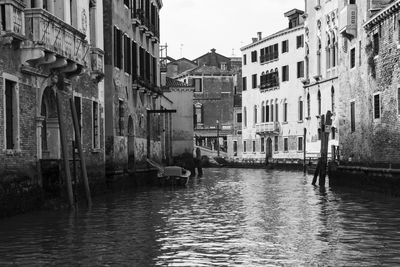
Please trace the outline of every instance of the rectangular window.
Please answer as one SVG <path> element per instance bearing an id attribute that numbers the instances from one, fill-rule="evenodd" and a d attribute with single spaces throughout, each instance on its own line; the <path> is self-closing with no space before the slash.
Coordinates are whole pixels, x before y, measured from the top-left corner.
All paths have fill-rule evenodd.
<path id="1" fill-rule="evenodd" d="M 257 88 L 257 74 L 253 74 L 252 77 L 252 87 L 253 89 Z"/>
<path id="2" fill-rule="evenodd" d="M 99 128 L 99 106 L 97 102 L 93 100 L 92 105 L 92 123 L 93 131 L 92 136 L 93 144 L 93 148 L 95 148 L 95 149 L 100 147 L 99 143 L 100 137 Z"/>
<path id="3" fill-rule="evenodd" d="M 233 141 L 233 148 L 234 156 L 237 156 L 237 149 L 238 149 L 237 145 L 237 141 Z"/>
<path id="4" fill-rule="evenodd" d="M 193 79 L 193 84 L 195 88 L 195 92 L 201 92 L 203 91 L 202 84 L 202 79 L 200 78 L 197 78 Z"/>
<path id="5" fill-rule="evenodd" d="M 247 141 L 243 141 L 243 152 L 246 153 L 247 151 Z"/>
<path id="6" fill-rule="evenodd" d="M 355 48 L 352 48 L 350 51 L 350 68 L 354 68 L 356 63 L 355 64 L 356 53 Z"/>
<path id="7" fill-rule="evenodd" d="M 252 51 L 251 54 L 251 62 L 257 62 L 257 51 Z"/>
<path id="8" fill-rule="evenodd" d="M 123 64 L 122 60 L 123 56 L 123 38 L 122 33 L 118 28 L 114 26 L 114 66 L 119 68 L 122 69 L 122 64 Z"/>
<path id="9" fill-rule="evenodd" d="M 265 139 L 263 138 L 261 138 L 261 152 L 264 153 L 265 151 Z"/>
<path id="10" fill-rule="evenodd" d="M 285 138 L 283 139 L 284 143 L 284 152 L 288 152 L 288 138 Z"/>
<path id="11" fill-rule="evenodd" d="M 247 77 L 243 77 L 242 80 L 243 91 L 246 91 L 247 89 Z"/>
<path id="12" fill-rule="evenodd" d="M 374 119 L 379 119 L 381 117 L 380 106 L 380 94 L 375 94 L 374 97 Z"/>
<path id="13" fill-rule="evenodd" d="M 303 101 L 301 100 L 299 100 L 299 121 L 303 121 Z"/>
<path id="14" fill-rule="evenodd" d="M 351 123 L 351 132 L 355 132 L 355 102 L 353 101 L 351 102 L 350 103 L 350 109 L 351 115 L 350 113 L 351 117 L 350 115 Z"/>
<path id="15" fill-rule="evenodd" d="M 373 47 L 374 55 L 378 55 L 379 53 L 379 33 L 375 33 L 373 36 Z"/>
<path id="16" fill-rule="evenodd" d="M 296 42 L 296 47 L 297 49 L 303 47 L 304 47 L 304 35 L 299 35 L 298 37 L 297 35 Z"/>
<path id="17" fill-rule="evenodd" d="M 278 122 L 279 122 L 279 105 L 277 102 L 275 105 L 275 111 L 276 109 L 275 116 L 275 121 Z"/>
<path id="18" fill-rule="evenodd" d="M 300 61 L 302 62 L 297 62 L 297 78 L 303 78 L 304 76 L 304 61 Z"/>
<path id="19" fill-rule="evenodd" d="M 255 153 L 256 151 L 256 141 L 252 141 L 252 152 Z"/>
<path id="20" fill-rule="evenodd" d="M 118 124 L 118 136 L 123 136 L 124 132 L 124 102 L 121 100 L 119 100 L 118 110 L 119 114 L 118 119 L 119 119 Z"/>
<path id="21" fill-rule="evenodd" d="M 279 151 L 279 145 L 278 141 L 278 139 L 279 141 L 278 136 L 274 136 L 274 151 L 277 151 L 275 152 Z"/>
<path id="22" fill-rule="evenodd" d="M 6 29 L 6 16 L 5 7 L 7 6 L 3 5 L 0 5 L 0 30 L 1 30 L 5 31 Z"/>
<path id="23" fill-rule="evenodd" d="M 289 52 L 289 41 L 287 40 L 283 41 L 282 42 L 282 53 L 286 53 Z"/>
<path id="24" fill-rule="evenodd" d="M 245 55 L 243 55 L 243 65 L 247 65 L 247 56 Z"/>
<path id="25" fill-rule="evenodd" d="M 242 113 L 237 113 L 237 123 L 242 123 Z"/>
<path id="26" fill-rule="evenodd" d="M 124 35 L 124 69 L 126 73 L 130 74 L 132 73 L 131 68 L 131 39 L 126 35 Z"/>
<path id="27" fill-rule="evenodd" d="M 17 101 L 18 101 L 16 94 L 16 83 L 9 80 L 5 80 L 5 115 L 6 149 L 17 149 L 18 136 L 18 109 L 17 105 L 18 105 Z"/>
<path id="28" fill-rule="evenodd" d="M 298 151 L 303 151 L 303 137 L 298 137 Z"/>
<path id="29" fill-rule="evenodd" d="M 136 81 L 137 77 L 138 62 L 137 51 L 137 45 L 136 43 L 132 41 L 131 46 L 131 53 L 132 71 L 132 81 Z"/>
<path id="30" fill-rule="evenodd" d="M 282 69 L 282 82 L 289 81 L 289 66 L 287 65 L 285 66 L 283 66 Z"/>

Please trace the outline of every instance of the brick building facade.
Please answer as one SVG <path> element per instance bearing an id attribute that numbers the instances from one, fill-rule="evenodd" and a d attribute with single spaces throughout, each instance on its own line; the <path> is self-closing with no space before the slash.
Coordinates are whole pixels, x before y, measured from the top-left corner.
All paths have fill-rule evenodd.
<path id="1" fill-rule="evenodd" d="M 104 113 L 104 103 L 102 78 L 104 74 L 103 61 L 102 17 L 102 1 L 22 1 L 0 1 L 0 181 L 8 184 L 14 180 L 6 177 L 14 177 L 25 181 L 24 186 L 38 185 L 47 188 L 58 183 L 63 183 L 59 167 L 55 167 L 57 173 L 56 178 L 49 176 L 47 166 L 58 166 L 61 158 L 60 123 L 65 125 L 68 157 L 72 157 L 72 141 L 74 137 L 69 99 L 74 99 L 80 124 L 82 142 L 90 183 L 104 183 L 104 129 L 103 125 Z M 62 123 L 58 117 L 58 110 L 56 104 L 56 94 L 61 97 Z M 5 184 L 2 193 L 7 192 Z"/>

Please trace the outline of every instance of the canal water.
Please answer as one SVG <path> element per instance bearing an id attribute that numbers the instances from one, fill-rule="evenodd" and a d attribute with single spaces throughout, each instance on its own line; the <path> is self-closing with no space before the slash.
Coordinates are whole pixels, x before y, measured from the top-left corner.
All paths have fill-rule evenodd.
<path id="1" fill-rule="evenodd" d="M 192 181 L 187 188 L 151 188 L 125 191 L 95 200 L 92 210 L 81 208 L 75 215 L 66 211 L 50 212 L 38 212 L 6 219 L 0 221 L 0 266 L 17 265 L 40 266 L 44 265 L 127 266 L 304 266 L 365 266 L 400 265 L 400 204 L 398 199 L 350 191 L 328 189 L 324 191 L 310 185 L 311 177 L 295 172 L 231 169 L 206 169 L 203 177 Z"/>

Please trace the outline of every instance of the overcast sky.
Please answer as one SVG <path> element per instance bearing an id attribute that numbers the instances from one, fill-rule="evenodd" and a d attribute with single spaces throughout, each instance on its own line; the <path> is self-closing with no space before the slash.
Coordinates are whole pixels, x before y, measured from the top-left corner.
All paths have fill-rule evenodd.
<path id="1" fill-rule="evenodd" d="M 194 59 L 208 52 L 211 48 L 215 48 L 217 52 L 226 56 L 232 56 L 232 49 L 234 49 L 234 53 L 237 57 L 241 55 L 240 48 L 245 45 L 251 43 L 251 38 L 257 36 L 257 32 L 261 31 L 264 37 L 288 26 L 288 20 L 282 14 L 294 8 L 304 10 L 304 0 L 163 0 L 163 7 L 161 11 L 161 44 L 168 43 L 168 55 L 175 58 L 185 57 L 189 59 Z"/>

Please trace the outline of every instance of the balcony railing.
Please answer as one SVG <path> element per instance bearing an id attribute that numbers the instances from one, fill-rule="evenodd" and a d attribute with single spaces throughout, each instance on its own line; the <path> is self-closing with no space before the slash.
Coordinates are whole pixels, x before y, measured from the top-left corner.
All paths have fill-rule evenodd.
<path id="1" fill-rule="evenodd" d="M 11 37 L 15 38 L 19 40 L 23 40 L 25 35 L 24 20 L 24 14 L 23 12 L 24 6 L 20 1 L 4 0 L 0 0 L 0 35 L 4 37 Z"/>
<path id="2" fill-rule="evenodd" d="M 95 79 L 99 81 L 104 78 L 104 51 L 98 48 L 96 48 L 92 47 L 90 56 L 91 58 L 91 69 L 94 80 Z"/>
<path id="3" fill-rule="evenodd" d="M 25 11 L 26 29 L 26 35 L 29 40 L 31 40 L 34 48 L 41 47 L 47 52 L 52 52 L 59 56 L 83 66 L 87 66 L 87 58 L 89 47 L 88 43 L 85 39 L 85 34 L 79 31 L 70 25 L 46 11 L 42 9 L 38 9 L 28 9 Z"/>
<path id="4" fill-rule="evenodd" d="M 277 60 L 279 59 L 279 55 L 278 51 L 275 51 L 275 52 L 268 54 L 260 56 L 260 63 L 266 63 L 272 61 Z"/>
<path id="5" fill-rule="evenodd" d="M 280 126 L 279 122 L 265 122 L 267 123 L 262 123 L 256 124 L 256 133 L 260 135 L 271 134 L 279 134 L 280 130 Z"/>
<path id="6" fill-rule="evenodd" d="M 339 31 L 341 34 L 348 35 L 355 37 L 356 37 L 357 33 L 357 5 L 355 4 L 348 4 L 341 10 L 340 15 L 340 24 Z"/>

